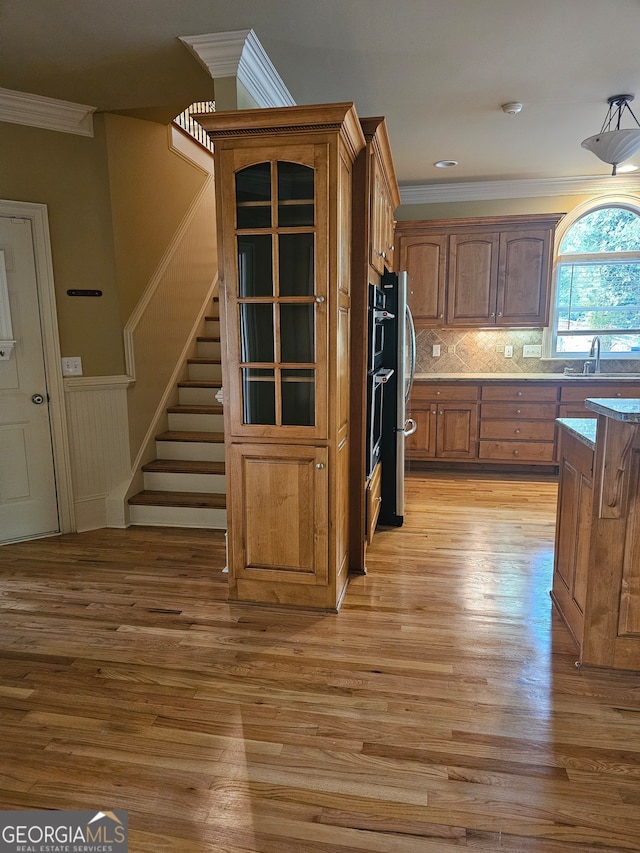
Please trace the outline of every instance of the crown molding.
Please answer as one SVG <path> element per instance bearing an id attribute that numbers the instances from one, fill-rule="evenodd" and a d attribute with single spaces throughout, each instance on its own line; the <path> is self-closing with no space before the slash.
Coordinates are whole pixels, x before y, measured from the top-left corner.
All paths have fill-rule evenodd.
<path id="1" fill-rule="evenodd" d="M 0 121 L 38 127 L 55 131 L 93 137 L 93 114 L 97 108 L 91 106 L 0 88 Z"/>
<path id="2" fill-rule="evenodd" d="M 249 29 L 226 32 L 206 34 L 179 38 L 208 72 L 212 78 L 231 77 L 235 75 L 248 91 L 259 107 L 295 106 L 295 102 L 253 30 Z"/>
<path id="3" fill-rule="evenodd" d="M 596 195 L 607 192 L 625 192 L 640 193 L 640 174 L 623 174 L 615 177 L 607 176 L 584 176 L 580 177 L 488 181 L 425 185 L 400 185 L 401 204 L 415 204 L 520 198 L 569 195 Z"/>

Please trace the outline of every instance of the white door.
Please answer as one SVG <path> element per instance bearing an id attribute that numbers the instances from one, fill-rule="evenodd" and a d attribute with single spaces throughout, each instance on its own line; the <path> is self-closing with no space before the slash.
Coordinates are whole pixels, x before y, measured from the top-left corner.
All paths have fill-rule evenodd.
<path id="1" fill-rule="evenodd" d="M 8 360 L 0 358 L 0 543 L 52 534 L 60 531 L 54 470 L 52 441 L 39 306 L 32 225 L 29 219 L 0 216 L 0 277 L 5 271 L 12 332 L 17 344 Z"/>

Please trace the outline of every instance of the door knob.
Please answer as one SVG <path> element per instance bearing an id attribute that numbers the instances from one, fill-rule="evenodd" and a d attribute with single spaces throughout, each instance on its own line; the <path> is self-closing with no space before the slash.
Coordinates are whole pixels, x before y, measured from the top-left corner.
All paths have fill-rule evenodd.
<path id="1" fill-rule="evenodd" d="M 44 401 L 44 396 L 40 394 L 34 394 L 31 399 L 33 403 L 37 405 L 41 405 Z"/>

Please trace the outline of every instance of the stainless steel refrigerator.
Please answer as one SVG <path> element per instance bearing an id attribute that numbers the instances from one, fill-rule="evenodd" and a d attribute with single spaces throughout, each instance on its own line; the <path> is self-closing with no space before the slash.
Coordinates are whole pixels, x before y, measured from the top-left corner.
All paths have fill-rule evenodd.
<path id="1" fill-rule="evenodd" d="M 406 272 L 386 273 L 382 278 L 381 287 L 386 299 L 386 308 L 394 318 L 385 331 L 382 365 L 394 372 L 384 386 L 384 397 L 382 407 L 382 431 L 381 448 L 382 478 L 381 505 L 378 523 L 384 525 L 401 526 L 404 520 L 405 504 L 404 490 L 405 467 L 405 443 L 407 437 L 416 431 L 416 423 L 409 415 L 409 401 L 415 373 L 416 355 L 416 339 L 413 319 L 407 301 L 408 277 Z"/>

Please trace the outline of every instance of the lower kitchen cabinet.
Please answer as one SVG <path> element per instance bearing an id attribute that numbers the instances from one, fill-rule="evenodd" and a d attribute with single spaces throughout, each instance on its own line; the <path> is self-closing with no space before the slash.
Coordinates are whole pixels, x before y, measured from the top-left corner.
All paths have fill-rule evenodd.
<path id="1" fill-rule="evenodd" d="M 584 406 L 585 398 L 640 398 L 640 384 L 634 381 L 612 381 L 604 377 L 596 380 L 551 378 L 516 381 L 510 379 L 486 381 L 466 379 L 458 381 L 421 379 L 415 382 L 411 398 L 411 414 L 417 425 L 416 431 L 407 441 L 407 458 L 411 461 L 465 463 L 501 466 L 555 466 L 559 465 L 557 417 L 593 417 L 593 412 Z"/>
<path id="2" fill-rule="evenodd" d="M 561 429 L 559 457 L 560 467 L 553 580 L 551 596 L 578 646 L 582 645 L 589 562 L 589 547 L 593 494 L 593 473 L 594 451 L 567 431 Z"/>
<path id="3" fill-rule="evenodd" d="M 418 426 L 415 432 L 407 441 L 407 458 L 415 460 L 425 460 L 436 459 L 449 460 L 472 459 L 477 456 L 478 416 L 478 407 L 477 403 L 478 389 L 476 385 L 453 385 L 451 386 L 417 386 L 412 397 L 412 416 Z"/>
<path id="4" fill-rule="evenodd" d="M 479 459 L 500 462 L 512 462 L 522 464 L 554 464 L 555 421 L 558 391 L 556 384 L 535 385 L 531 383 L 482 385 L 481 391 Z"/>
<path id="5" fill-rule="evenodd" d="M 370 479 L 366 491 L 366 514 L 367 544 L 371 544 L 375 531 L 381 507 L 381 502 L 382 466 L 380 462 L 376 466 Z"/>

